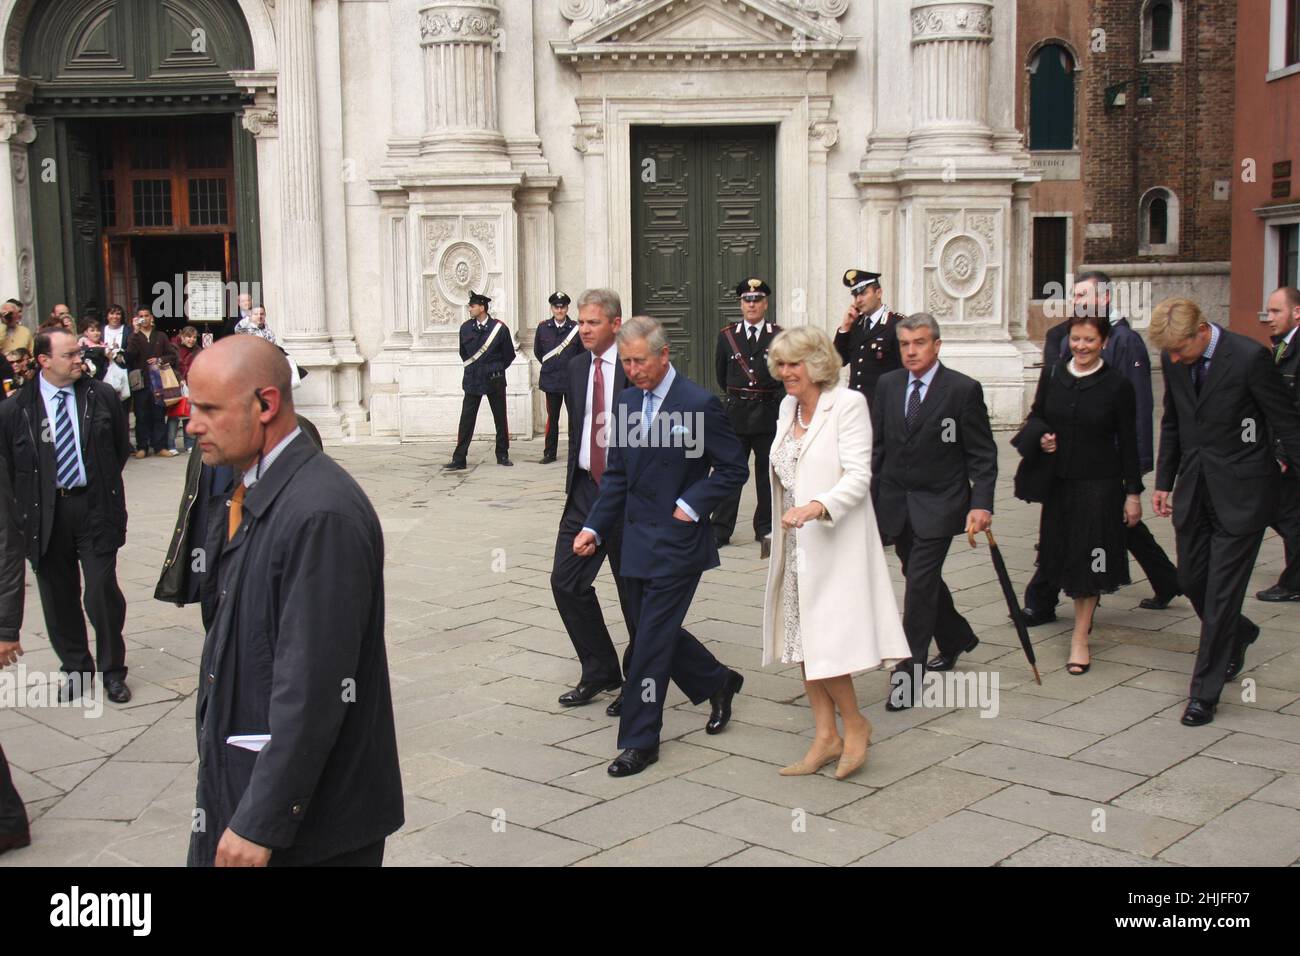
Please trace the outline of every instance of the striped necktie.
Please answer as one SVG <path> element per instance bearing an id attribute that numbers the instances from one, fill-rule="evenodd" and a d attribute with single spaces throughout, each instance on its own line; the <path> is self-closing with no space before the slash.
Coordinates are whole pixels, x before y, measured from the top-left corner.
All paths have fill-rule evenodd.
<path id="1" fill-rule="evenodd" d="M 56 477 L 56 487 L 68 489 L 82 484 L 80 469 L 77 458 L 76 439 L 66 404 L 68 394 L 61 389 L 55 396 L 56 403 L 55 424 Z"/>

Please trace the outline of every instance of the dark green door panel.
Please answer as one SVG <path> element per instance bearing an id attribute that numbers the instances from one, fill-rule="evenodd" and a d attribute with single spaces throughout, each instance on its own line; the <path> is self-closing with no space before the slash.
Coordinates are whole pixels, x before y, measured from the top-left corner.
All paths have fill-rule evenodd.
<path id="1" fill-rule="evenodd" d="M 740 316 L 733 289 L 745 276 L 758 275 L 772 282 L 775 265 L 774 127 L 635 127 L 632 132 L 632 176 L 633 314 L 649 314 L 663 323 L 668 331 L 675 366 L 694 381 L 715 388 L 712 358 L 719 328 Z"/>

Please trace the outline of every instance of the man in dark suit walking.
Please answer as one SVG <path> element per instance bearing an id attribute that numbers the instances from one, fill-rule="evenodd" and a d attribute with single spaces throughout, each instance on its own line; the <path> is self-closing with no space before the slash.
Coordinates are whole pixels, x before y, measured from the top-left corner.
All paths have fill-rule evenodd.
<path id="1" fill-rule="evenodd" d="M 552 319 L 537 326 L 534 337 L 534 354 L 540 365 L 539 387 L 545 397 L 547 416 L 544 437 L 544 452 L 540 464 L 554 463 L 557 458 L 561 408 L 569 386 L 568 365 L 572 358 L 584 350 L 579 338 L 578 325 L 569 315 L 570 297 L 564 292 L 555 292 L 549 297 Z"/>
<path id="2" fill-rule="evenodd" d="M 1268 602 L 1283 602 L 1300 601 L 1300 471 L 1289 467 L 1282 477 L 1278 512 L 1271 526 L 1283 539 L 1285 566 L 1277 584 L 1256 594 L 1257 599 Z M 1266 305 L 1267 320 L 1273 341 L 1273 359 L 1296 405 L 1300 409 L 1300 336 L 1296 333 L 1300 325 L 1300 291 L 1293 287 L 1281 287 L 1271 294 Z"/>
<path id="3" fill-rule="evenodd" d="M 849 387 L 862 392 L 868 403 L 869 408 L 873 408 L 877 385 L 882 376 L 901 367 L 897 326 L 904 316 L 888 310 L 883 304 L 883 291 L 880 283 L 881 275 L 862 269 L 849 269 L 845 273 L 842 280 L 852 296 L 852 304 L 843 317 L 834 337 L 834 344 L 843 364 L 849 366 Z"/>
<path id="4" fill-rule="evenodd" d="M 467 469 L 467 455 L 483 396 L 487 397 L 496 430 L 496 460 L 499 465 L 512 466 L 509 456 L 509 435 L 506 401 L 506 371 L 516 358 L 509 328 L 488 313 L 491 298 L 471 291 L 468 306 L 470 317 L 461 327 L 459 334 L 459 351 L 464 367 L 462 387 L 464 394 L 461 417 L 458 428 L 458 440 L 450 462 L 442 467 L 451 470 Z"/>
<path id="5" fill-rule="evenodd" d="M 1176 535 L 1180 582 L 1201 620 L 1200 643 L 1182 723 L 1191 727 L 1211 722 L 1224 685 L 1242 671 L 1246 649 L 1257 637 L 1260 629 L 1240 612 L 1265 529 L 1276 514 L 1282 481 L 1273 442 L 1292 468 L 1300 463 L 1300 415 L 1267 348 L 1209 322 L 1192 300 L 1177 298 L 1162 301 L 1153 312 L 1149 333 L 1152 343 L 1161 348 L 1165 390 L 1153 508 L 1159 516 L 1172 516 Z"/>
<path id="6" fill-rule="evenodd" d="M 627 612 L 624 583 L 619 574 L 621 563 L 621 527 L 618 523 L 590 556 L 575 555 L 573 543 L 585 524 L 607 466 L 606 428 L 616 399 L 628 385 L 618 354 L 615 338 L 621 323 L 621 302 L 614 290 L 590 289 L 578 296 L 579 333 L 587 358 L 573 358 L 566 369 L 568 384 L 569 441 L 565 488 L 566 498 L 555 547 L 551 583 L 555 603 L 581 664 L 581 676 L 576 686 L 559 697 L 561 706 L 581 706 L 603 692 L 620 690 L 632 645 L 631 641 L 621 664 L 593 586 L 605 556 L 609 556 L 630 634 L 635 624 Z M 610 717 L 621 714 L 621 693 L 606 709 Z"/>
<path id="7" fill-rule="evenodd" d="M 199 759 L 195 824 L 188 853 L 190 866 L 381 865 L 386 837 L 403 824 L 403 800 L 384 638 L 383 537 L 378 518 L 358 484 L 303 433 L 294 414 L 289 363 L 275 346 L 255 336 L 236 336 L 219 341 L 197 357 L 188 377 L 192 415 L 188 427 L 207 466 L 229 465 L 237 475 L 234 489 L 209 525 L 205 548 L 207 571 L 201 583 L 203 607 L 213 609 L 202 652 L 196 719 Z"/>
<path id="8" fill-rule="evenodd" d="M 749 478 L 743 450 L 717 397 L 677 373 L 670 363 L 667 336 L 658 321 L 637 316 L 622 325 L 617 336 L 620 357 L 632 385 L 616 401 L 606 469 L 597 498 L 573 547 L 577 555 L 590 556 L 619 523 L 623 523 L 622 568 L 635 634 L 621 716 L 618 745 L 622 752 L 607 769 L 615 777 L 638 773 L 657 760 L 664 700 L 670 676 L 694 704 L 709 698 L 714 706 L 708 729 L 715 733 L 729 720 L 732 699 L 744 683 L 741 675 L 719 663 L 705 647 L 681 628 L 702 573 L 720 563 L 707 518 L 715 507 Z"/>
<path id="9" fill-rule="evenodd" d="M 780 402 L 785 394 L 784 385 L 771 376 L 766 357 L 772 341 L 782 331 L 779 326 L 765 320 L 772 290 L 763 279 L 752 277 L 740 283 L 735 291 L 741 303 L 742 321 L 725 326 L 720 332 L 715 352 L 715 372 L 718 385 L 725 393 L 723 401 L 734 429 L 744 448 L 747 463 L 752 452 L 757 495 L 753 526 L 756 540 L 761 543 L 760 557 L 765 560 L 770 554 L 771 515 L 769 453 L 775 437 Z M 726 545 L 734 533 L 743 487 L 723 502 L 710 517 L 717 547 Z"/>
<path id="10" fill-rule="evenodd" d="M 941 340 L 938 322 L 927 313 L 918 313 L 901 320 L 897 328 L 903 368 L 885 375 L 878 384 L 873 415 L 873 499 L 880 530 L 894 538 L 906 580 L 903 621 L 913 660 L 895 668 L 887 710 L 900 710 L 911 706 L 925 669 L 945 671 L 953 668 L 960 653 L 972 651 L 979 643 L 970 625 L 956 610 L 941 571 L 954 534 L 985 531 L 991 526 L 997 469 L 997 451 L 980 383 L 939 363 Z M 932 636 L 940 654 L 926 662 Z"/>
<path id="11" fill-rule="evenodd" d="M 87 687 L 98 665 L 108 699 L 118 704 L 130 701 L 123 632 L 127 604 L 115 578 L 117 551 L 125 542 L 127 516 L 121 472 L 129 456 L 126 415 L 113 388 L 84 375 L 76 337 L 60 329 L 41 333 L 35 340 L 35 355 L 41 371 L 14 399 L 0 404 L 0 452 L 5 458 L 27 554 L 37 579 L 49 639 L 67 678 L 60 691 L 60 700 L 72 701 Z M 85 619 L 88 615 L 96 635 L 96 655 L 90 655 Z M 84 571 L 85 616 L 82 610 L 81 578 Z"/>
<path id="12" fill-rule="evenodd" d="M 1134 389 L 1137 407 L 1137 431 L 1140 467 L 1144 475 L 1154 469 L 1153 404 L 1150 363 L 1146 344 L 1124 317 L 1112 321 L 1102 354 L 1103 361 L 1124 374 Z M 1125 527 L 1127 549 L 1139 563 L 1155 594 L 1140 601 L 1142 609 L 1164 610 L 1179 593 L 1177 570 L 1144 522 L 1140 520 L 1134 525 Z M 1108 275 L 1097 270 L 1079 274 L 1073 289 L 1073 310 L 1076 315 L 1098 315 L 1110 318 L 1113 286 Z M 1029 627 L 1056 621 L 1055 608 L 1059 599 L 1059 587 L 1038 569 L 1025 591 L 1024 619 Z M 1067 334 L 1059 340 L 1057 362 L 1067 362 L 1071 353 Z"/>

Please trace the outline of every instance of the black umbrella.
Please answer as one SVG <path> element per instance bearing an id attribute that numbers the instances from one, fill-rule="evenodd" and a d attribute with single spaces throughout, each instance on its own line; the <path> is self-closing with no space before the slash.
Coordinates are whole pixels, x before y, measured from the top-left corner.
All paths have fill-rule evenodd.
<path id="1" fill-rule="evenodd" d="M 999 548 L 991 530 L 985 530 L 988 541 L 993 564 L 1021 644 L 1032 670 L 1037 684 L 1042 685 L 1041 677 L 1038 670 L 1035 655 L 1021 607 Z M 969 545 L 973 548 L 977 546 L 974 530 L 968 530 Z"/>

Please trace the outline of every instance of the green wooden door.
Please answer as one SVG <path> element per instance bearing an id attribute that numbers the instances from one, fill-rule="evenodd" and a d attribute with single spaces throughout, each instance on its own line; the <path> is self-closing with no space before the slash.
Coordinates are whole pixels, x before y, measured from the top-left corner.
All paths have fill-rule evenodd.
<path id="1" fill-rule="evenodd" d="M 712 360 L 719 330 L 727 321 L 738 321 L 739 310 L 733 289 L 746 276 L 761 276 L 774 285 L 775 253 L 775 131 L 773 127 L 635 127 L 632 131 L 632 164 L 633 314 L 647 314 L 663 322 L 669 335 L 674 365 L 695 382 L 716 389 Z"/>

